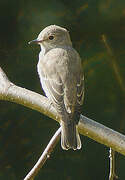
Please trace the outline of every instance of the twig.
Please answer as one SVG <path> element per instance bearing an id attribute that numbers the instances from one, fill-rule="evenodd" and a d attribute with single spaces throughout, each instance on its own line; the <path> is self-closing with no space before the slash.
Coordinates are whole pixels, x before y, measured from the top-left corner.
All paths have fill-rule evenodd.
<path id="1" fill-rule="evenodd" d="M 44 151 L 39 159 L 35 165 L 27 175 L 24 179 L 25 180 L 33 180 L 34 178 L 37 174 L 40 169 L 44 164 L 48 158 L 49 158 L 51 153 L 54 149 L 54 148 L 59 140 L 61 131 L 61 126 L 56 132 L 52 138 Z"/>
<path id="2" fill-rule="evenodd" d="M 110 169 L 109 180 L 114 180 L 118 179 L 118 177 L 115 173 L 115 151 L 110 148 L 109 152 L 110 164 Z"/>
<path id="3" fill-rule="evenodd" d="M 113 51 L 111 47 L 109 45 L 107 38 L 105 34 L 102 35 L 102 40 L 107 50 L 107 51 L 111 58 L 110 59 L 111 66 L 113 69 L 115 76 L 116 79 L 119 84 L 120 88 L 121 88 L 122 92 L 125 92 L 125 88 L 123 79 L 120 73 L 120 71 L 115 57 L 113 53 Z"/>
<path id="4" fill-rule="evenodd" d="M 110 59 L 110 63 L 114 73 L 116 79 L 119 84 L 120 87 L 122 92 L 123 92 L 124 95 L 125 89 L 124 82 L 122 76 L 121 76 L 119 68 L 117 63 L 116 58 L 111 47 L 105 34 L 103 34 L 102 37 L 103 42 L 106 48 L 108 53 L 111 58 Z M 109 154 L 110 162 L 110 169 L 109 180 L 114 180 L 118 179 L 118 178 L 115 173 L 115 151 L 110 148 L 110 156 Z"/>
<path id="5" fill-rule="evenodd" d="M 31 91 L 17 86 L 11 83 L 6 77 L 5 73 L 0 68 L 0 98 L 1 100 L 5 100 L 17 103 L 23 105 L 27 107 L 38 111 L 53 119 L 57 121 L 59 121 L 59 117 L 56 111 L 52 105 L 47 98 L 41 95 Z M 78 125 L 78 129 L 81 134 L 87 136 L 92 139 L 100 143 L 112 148 L 113 150 L 125 155 L 125 136 L 105 126 L 82 115 L 81 114 L 80 120 Z"/>

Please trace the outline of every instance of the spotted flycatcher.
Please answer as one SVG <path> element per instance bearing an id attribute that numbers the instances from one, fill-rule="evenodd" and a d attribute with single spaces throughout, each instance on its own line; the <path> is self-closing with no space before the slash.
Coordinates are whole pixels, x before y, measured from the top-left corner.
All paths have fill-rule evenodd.
<path id="1" fill-rule="evenodd" d="M 39 44 L 41 48 L 41 51 L 39 55 L 39 61 L 37 67 L 38 72 L 43 89 L 46 95 L 50 100 L 58 113 L 60 117 L 60 124 L 62 128 L 61 135 L 61 145 L 64 150 L 72 149 L 76 150 L 81 148 L 81 142 L 79 134 L 77 128 L 77 124 L 80 117 L 81 107 L 83 103 L 84 93 L 84 81 L 82 69 L 80 56 L 72 46 L 72 44 L 69 33 L 66 29 L 59 26 L 54 25 L 50 25 L 41 31 L 37 39 L 30 42 L 29 43 L 33 42 Z"/>

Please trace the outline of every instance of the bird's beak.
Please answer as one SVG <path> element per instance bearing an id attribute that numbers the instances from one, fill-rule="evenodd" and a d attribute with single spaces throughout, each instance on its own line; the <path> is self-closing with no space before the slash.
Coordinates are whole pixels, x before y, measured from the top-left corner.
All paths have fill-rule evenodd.
<path id="1" fill-rule="evenodd" d="M 34 40 L 33 40 L 27 43 L 30 44 L 39 44 L 37 43 L 42 42 L 37 39 L 36 39 Z"/>

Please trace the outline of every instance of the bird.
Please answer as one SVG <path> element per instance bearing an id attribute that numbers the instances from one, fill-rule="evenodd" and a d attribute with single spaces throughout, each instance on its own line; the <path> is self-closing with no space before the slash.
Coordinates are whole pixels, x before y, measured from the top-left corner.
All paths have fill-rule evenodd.
<path id="1" fill-rule="evenodd" d="M 55 25 L 49 25 L 42 30 L 36 39 L 29 42 L 29 44 L 34 43 L 40 45 L 41 49 L 37 66 L 37 69 L 42 87 L 45 94 L 49 99 L 53 105 L 57 112 L 60 118 L 61 132 L 61 145 L 64 150 L 72 149 L 74 150 L 81 149 L 81 142 L 80 137 L 78 131 L 78 127 L 77 125 L 80 118 L 80 114 L 81 114 L 84 97 L 84 77 L 83 70 L 80 57 L 77 51 L 73 48 L 70 36 L 68 30 L 62 27 Z"/>

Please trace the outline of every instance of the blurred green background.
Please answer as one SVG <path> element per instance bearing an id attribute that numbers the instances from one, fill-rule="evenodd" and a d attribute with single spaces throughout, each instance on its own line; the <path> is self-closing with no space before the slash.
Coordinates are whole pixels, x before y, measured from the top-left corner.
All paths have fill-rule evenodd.
<path id="1" fill-rule="evenodd" d="M 123 0 L 64 0 L 55 0 L 51 1 L 47 0 L 27 1 L 21 0 L 0 0 L 0 65 L 6 73 L 10 80 L 16 84 L 39 93 L 43 93 L 41 89 L 39 80 L 36 69 L 40 48 L 35 46 L 29 46 L 28 41 L 35 39 L 41 30 L 52 23 L 67 28 L 70 32 L 72 40 L 74 46 L 80 54 L 85 74 L 85 98 L 83 108 L 83 114 L 88 117 L 122 133 L 125 134 L 125 1 Z M 13 103 L 0 101 L 0 180 L 22 180 L 36 162 L 52 136 L 59 126 L 56 122 L 37 112 Z M 77 151 L 63 151 L 59 143 L 49 159 L 39 173 L 35 180 L 47 179 L 46 180 L 102 180 L 107 180 L 109 175 L 109 148 L 97 143 L 86 137 L 81 136 L 83 146 L 81 150 Z M 116 170 L 117 174 L 121 180 L 125 180 L 125 157 L 116 153 Z"/>

